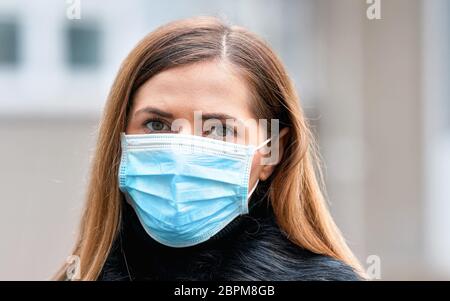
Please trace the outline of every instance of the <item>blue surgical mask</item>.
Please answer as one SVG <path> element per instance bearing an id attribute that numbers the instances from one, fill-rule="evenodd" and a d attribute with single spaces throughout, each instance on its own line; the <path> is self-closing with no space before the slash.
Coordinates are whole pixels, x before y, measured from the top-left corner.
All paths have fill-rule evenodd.
<path id="1" fill-rule="evenodd" d="M 184 247 L 191 246 L 204 242 L 216 234 L 237 217 L 248 213 L 248 200 L 258 181 L 248 194 L 249 179 L 253 157 L 256 151 L 267 143 L 269 139 L 259 146 L 236 144 L 199 136 L 179 134 L 150 134 L 128 135 L 122 134 L 121 139 L 122 153 L 119 171 L 119 186 L 127 201 L 134 209 L 141 223 L 149 236 L 160 243 L 172 247 Z"/>

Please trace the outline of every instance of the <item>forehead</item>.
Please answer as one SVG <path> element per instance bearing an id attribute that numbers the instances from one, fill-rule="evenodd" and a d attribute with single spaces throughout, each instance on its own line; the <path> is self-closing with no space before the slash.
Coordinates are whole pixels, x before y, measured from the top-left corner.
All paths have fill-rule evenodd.
<path id="1" fill-rule="evenodd" d="M 171 68 L 155 75 L 141 86 L 138 90 L 133 100 L 133 111 L 137 110 L 148 105 L 158 106 L 162 109 L 174 111 L 191 112 L 196 110 L 222 112 L 223 113 L 247 115 L 251 119 L 251 105 L 252 94 L 247 82 L 234 66 L 227 62 L 222 61 L 207 61 Z"/>

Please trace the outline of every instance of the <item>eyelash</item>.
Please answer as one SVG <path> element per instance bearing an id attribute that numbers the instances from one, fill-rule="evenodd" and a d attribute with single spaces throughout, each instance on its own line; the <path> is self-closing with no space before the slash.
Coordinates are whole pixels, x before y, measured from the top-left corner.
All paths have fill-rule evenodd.
<path id="1" fill-rule="evenodd" d="M 148 123 L 153 122 L 160 122 L 169 127 L 170 129 L 171 127 L 171 125 L 165 120 L 158 117 L 151 117 L 153 118 L 146 119 L 143 123 L 142 125 L 147 132 L 151 132 L 147 126 Z M 236 137 L 237 135 L 237 131 L 236 127 L 223 125 L 224 130 L 230 130 L 233 132 L 233 136 Z"/>
<path id="2" fill-rule="evenodd" d="M 237 135 L 237 131 L 236 127 L 232 126 L 222 125 L 223 129 L 223 130 L 227 131 L 229 130 L 234 134 L 232 135 L 236 137 Z M 216 126 L 218 125 L 213 125 Z"/>
<path id="3" fill-rule="evenodd" d="M 146 131 L 151 132 L 149 128 L 147 126 L 148 123 L 153 122 L 160 122 L 169 127 L 170 128 L 171 128 L 170 124 L 168 124 L 166 120 L 157 117 L 154 117 L 147 119 L 143 122 L 143 126 Z"/>

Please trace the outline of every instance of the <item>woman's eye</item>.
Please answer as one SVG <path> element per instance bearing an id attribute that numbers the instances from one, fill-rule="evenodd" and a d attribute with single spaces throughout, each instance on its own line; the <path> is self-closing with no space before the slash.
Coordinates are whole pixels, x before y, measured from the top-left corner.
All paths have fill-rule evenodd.
<path id="1" fill-rule="evenodd" d="M 155 121 L 150 121 L 146 123 L 146 127 L 151 131 L 153 132 L 166 131 L 170 131 L 170 127 L 166 124 L 165 123 L 160 121 L 154 120 Z"/>
<path id="2" fill-rule="evenodd" d="M 228 137 L 233 137 L 235 136 L 235 132 L 233 127 L 221 125 L 213 125 L 215 126 L 211 126 L 210 130 L 207 133 L 208 136 L 212 138 L 219 139 L 223 140 L 221 139 Z"/>

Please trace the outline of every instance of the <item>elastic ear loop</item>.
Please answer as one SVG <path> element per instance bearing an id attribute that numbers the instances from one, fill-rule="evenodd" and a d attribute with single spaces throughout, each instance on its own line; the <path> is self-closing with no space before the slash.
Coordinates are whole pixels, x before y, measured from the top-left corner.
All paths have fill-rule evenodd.
<path id="1" fill-rule="evenodd" d="M 265 146 L 269 141 L 271 141 L 272 138 L 269 138 L 267 139 L 258 146 L 257 146 L 255 150 L 258 150 Z"/>
<path id="2" fill-rule="evenodd" d="M 248 201 L 253 193 L 256 189 L 259 182 L 259 180 L 258 178 L 254 186 L 248 194 L 247 201 Z M 257 151 L 266 145 L 271 139 L 272 138 L 269 138 L 266 140 L 258 146 L 255 148 L 255 152 Z"/>
<path id="3" fill-rule="evenodd" d="M 258 178 L 254 186 L 248 194 L 247 201 L 248 201 L 253 193 L 256 189 L 259 182 L 259 180 Z"/>

